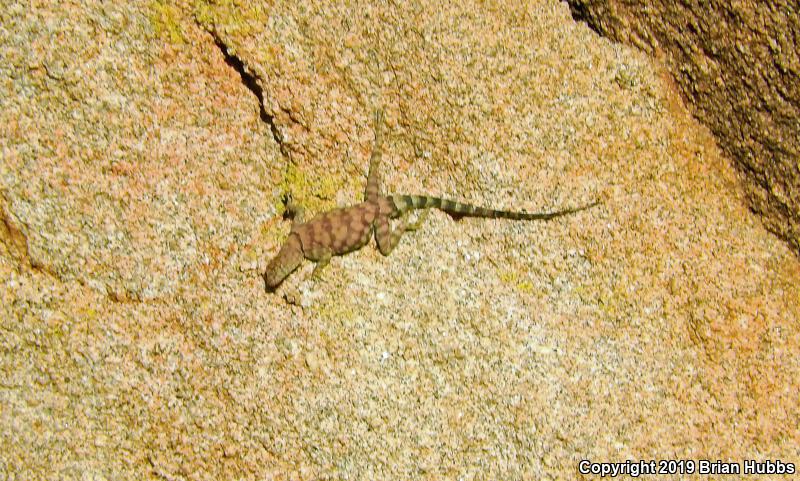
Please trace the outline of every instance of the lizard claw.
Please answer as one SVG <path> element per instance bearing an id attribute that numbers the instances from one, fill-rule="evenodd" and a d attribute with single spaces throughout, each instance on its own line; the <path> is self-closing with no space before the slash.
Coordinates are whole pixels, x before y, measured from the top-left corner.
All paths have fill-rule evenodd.
<path id="1" fill-rule="evenodd" d="M 304 220 L 304 209 L 295 202 L 291 193 L 288 192 L 283 195 L 283 200 L 285 207 L 283 215 L 285 219 L 293 219 L 293 226 L 302 224 Z"/>
<path id="2" fill-rule="evenodd" d="M 297 207 L 295 203 L 292 195 L 290 192 L 286 192 L 283 196 L 282 200 L 285 207 L 284 215 L 289 218 L 293 217 L 297 210 Z"/>

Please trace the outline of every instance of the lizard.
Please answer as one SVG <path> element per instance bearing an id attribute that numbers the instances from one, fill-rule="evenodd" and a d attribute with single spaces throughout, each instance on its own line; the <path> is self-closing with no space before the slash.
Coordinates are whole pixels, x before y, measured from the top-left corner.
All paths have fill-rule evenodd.
<path id="1" fill-rule="evenodd" d="M 374 132 L 375 138 L 370 160 L 364 199 L 361 203 L 328 211 L 304 222 L 304 211 L 290 197 L 286 197 L 285 215 L 293 220 L 290 233 L 278 252 L 267 265 L 264 275 L 267 290 L 272 291 L 306 259 L 317 263 L 310 278 L 316 279 L 334 256 L 343 255 L 359 249 L 368 243 L 373 232 L 378 249 L 384 256 L 388 256 L 396 246 L 404 233 L 418 228 L 431 208 L 441 210 L 457 220 L 463 217 L 475 217 L 520 220 L 548 220 L 582 211 L 597 205 L 597 201 L 580 207 L 548 212 L 529 213 L 525 212 L 490 209 L 443 198 L 418 195 L 381 195 L 380 190 L 380 166 L 383 144 L 383 113 L 379 109 L 374 116 Z M 415 209 L 425 209 L 415 222 L 409 222 L 407 214 Z M 401 218 L 399 224 L 392 229 L 390 219 Z"/>

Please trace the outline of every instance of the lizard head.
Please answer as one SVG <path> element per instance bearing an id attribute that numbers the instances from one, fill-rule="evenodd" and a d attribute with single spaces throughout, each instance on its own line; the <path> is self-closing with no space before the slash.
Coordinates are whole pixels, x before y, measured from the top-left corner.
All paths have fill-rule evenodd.
<path id="1" fill-rule="evenodd" d="M 299 267 L 304 257 L 300 238 L 294 234 L 290 234 L 289 238 L 285 242 L 278 253 L 269 263 L 264 274 L 265 283 L 268 291 L 272 291 L 290 274 Z"/>

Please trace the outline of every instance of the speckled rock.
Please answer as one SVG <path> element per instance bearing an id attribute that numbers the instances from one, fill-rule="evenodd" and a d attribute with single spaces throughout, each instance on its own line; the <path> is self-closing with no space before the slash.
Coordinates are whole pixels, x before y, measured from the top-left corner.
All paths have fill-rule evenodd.
<path id="1" fill-rule="evenodd" d="M 572 18 L 565 3 L 484 2 L 473 5 L 276 2 L 239 7 L 229 2 L 86 2 L 67 4 L 12 4 L 0 12 L 0 377 L 0 479 L 575 479 L 579 461 L 678 458 L 797 460 L 800 364 L 799 261 L 744 207 L 744 195 L 710 134 L 689 116 L 661 70 L 641 53 L 606 41 Z M 372 247 L 335 259 L 316 282 L 307 264 L 271 295 L 259 276 L 290 228 L 282 218 L 281 195 L 289 191 L 313 213 L 360 199 L 372 140 L 371 112 L 379 104 L 387 113 L 384 188 L 391 192 L 442 194 L 492 206 L 544 210 L 601 198 L 602 206 L 551 223 L 528 223 L 450 218 L 435 212 L 386 259 Z"/>
<path id="2" fill-rule="evenodd" d="M 800 35 L 800 10 L 795 0 L 774 0 L 755 2 L 680 2 L 656 0 L 637 2 L 610 0 L 568 0 L 576 16 L 587 21 L 594 29 L 614 39 L 637 46 L 665 61 L 684 96 L 699 119 L 712 130 L 724 151 L 732 157 L 743 182 L 751 208 L 761 216 L 767 228 L 787 240 L 796 252 L 800 254 L 800 117 L 800 57 L 797 46 Z"/>

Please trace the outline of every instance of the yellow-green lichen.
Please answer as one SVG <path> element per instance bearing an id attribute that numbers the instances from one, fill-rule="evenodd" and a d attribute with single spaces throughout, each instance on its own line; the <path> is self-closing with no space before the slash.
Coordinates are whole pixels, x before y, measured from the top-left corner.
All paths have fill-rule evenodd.
<path id="1" fill-rule="evenodd" d="M 193 3 L 193 11 L 195 19 L 201 26 L 207 29 L 222 28 L 226 31 L 230 32 L 234 31 L 245 37 L 249 36 L 259 30 L 263 29 L 268 20 L 271 3 L 265 2 L 257 2 L 253 3 L 239 0 L 224 0 L 212 1 L 198 0 Z"/>
<path id="2" fill-rule="evenodd" d="M 528 280 L 520 279 L 520 274 L 517 272 L 509 271 L 501 272 L 499 276 L 501 281 L 505 284 L 511 285 L 520 291 L 526 293 L 531 293 L 533 290 L 533 284 Z"/>
<path id="3" fill-rule="evenodd" d="M 181 13 L 179 9 L 170 3 L 155 0 L 150 3 L 150 22 L 156 34 L 159 38 L 168 39 L 171 44 L 184 44 L 186 40 L 181 23 Z"/>
<path id="4" fill-rule="evenodd" d="M 346 180 L 339 175 L 332 175 L 320 176 L 313 181 L 309 181 L 305 171 L 299 168 L 293 163 L 288 164 L 283 180 L 280 185 L 282 191 L 289 194 L 301 205 L 311 213 L 321 212 L 332 208 L 331 202 L 340 190 L 350 188 L 346 184 Z"/>
<path id="5" fill-rule="evenodd" d="M 333 199 L 337 193 L 343 188 L 345 188 L 346 179 L 334 175 L 331 175 L 320 178 L 315 184 L 314 192 L 322 199 Z"/>

